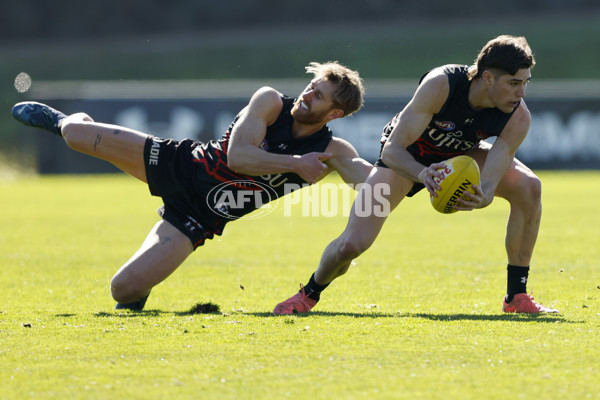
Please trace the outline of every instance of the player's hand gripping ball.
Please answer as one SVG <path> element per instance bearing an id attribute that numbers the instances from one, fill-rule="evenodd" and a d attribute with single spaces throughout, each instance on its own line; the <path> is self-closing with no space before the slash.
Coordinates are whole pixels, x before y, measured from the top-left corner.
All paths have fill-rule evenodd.
<path id="1" fill-rule="evenodd" d="M 452 207 L 457 204 L 458 199 L 463 197 L 465 191 L 475 193 L 472 185 L 480 185 L 480 173 L 478 165 L 474 159 L 468 156 L 462 155 L 444 161 L 445 167 L 439 170 L 443 175 L 442 179 L 436 178 L 433 180 L 442 188 L 437 192 L 437 197 L 430 196 L 430 199 L 433 207 L 440 213 L 449 214 L 458 211 Z"/>

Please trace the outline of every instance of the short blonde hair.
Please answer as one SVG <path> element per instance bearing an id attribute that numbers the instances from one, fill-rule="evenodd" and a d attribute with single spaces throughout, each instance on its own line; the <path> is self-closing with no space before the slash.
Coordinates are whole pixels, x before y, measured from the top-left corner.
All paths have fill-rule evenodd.
<path id="1" fill-rule="evenodd" d="M 315 78 L 321 77 L 336 84 L 338 88 L 334 91 L 333 98 L 334 104 L 338 107 L 343 110 L 345 117 L 357 111 L 363 106 L 363 98 L 365 90 L 358 72 L 350 69 L 340 64 L 336 61 L 324 63 L 312 62 L 306 67 L 307 73 L 312 73 Z"/>

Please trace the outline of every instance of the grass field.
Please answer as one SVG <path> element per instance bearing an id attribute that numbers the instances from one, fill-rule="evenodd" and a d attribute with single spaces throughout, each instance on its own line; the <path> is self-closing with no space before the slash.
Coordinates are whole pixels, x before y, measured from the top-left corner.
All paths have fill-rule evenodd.
<path id="1" fill-rule="evenodd" d="M 538 301 L 561 310 L 561 315 L 523 316 L 500 313 L 506 278 L 503 242 L 507 205 L 499 200 L 485 210 L 446 216 L 434 213 L 424 192 L 401 206 L 390 218 L 376 244 L 358 260 L 348 274 L 328 287 L 315 311 L 305 316 L 274 317 L 270 314 L 275 304 L 293 294 L 314 270 L 324 246 L 343 229 L 346 217 L 301 217 L 298 207 L 292 217 L 284 217 L 282 207 L 260 220 L 239 221 L 228 226 L 223 236 L 198 249 L 174 275 L 153 290 L 144 313 L 116 312 L 107 287 L 112 274 L 134 252 L 155 222 L 159 199 L 149 197 L 145 186 L 126 176 L 26 177 L 0 181 L 2 216 L 0 230 L 0 399 L 271 399 L 294 398 L 327 399 L 600 399 L 599 343 L 600 323 L 600 216 L 596 209 L 600 195 L 600 172 L 590 172 L 539 172 L 544 184 L 544 217 L 528 286 Z M 199 301 L 219 304 L 220 314 L 191 314 L 187 311 Z"/>

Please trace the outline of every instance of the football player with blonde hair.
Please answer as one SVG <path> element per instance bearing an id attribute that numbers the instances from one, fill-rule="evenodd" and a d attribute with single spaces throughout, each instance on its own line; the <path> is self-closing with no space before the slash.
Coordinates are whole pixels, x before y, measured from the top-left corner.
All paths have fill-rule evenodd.
<path id="1" fill-rule="evenodd" d="M 270 87 L 259 88 L 235 118 L 221 139 L 207 143 L 186 139 L 179 141 L 160 138 L 124 127 L 96 122 L 87 114 L 79 113 L 68 116 L 46 105 L 34 102 L 19 103 L 12 108 L 13 117 L 26 125 L 45 129 L 59 136 L 72 149 L 110 162 L 128 174 L 148 184 L 151 194 L 162 198 L 164 205 L 159 209 L 160 219 L 135 254 L 116 272 L 111 282 L 111 291 L 119 309 L 142 310 L 152 288 L 173 273 L 193 251 L 215 235 L 221 235 L 226 224 L 253 211 L 267 202 L 303 186 L 317 182 L 332 171 L 337 171 L 346 182 L 354 185 L 364 182 L 373 166 L 361 159 L 353 146 L 345 140 L 333 136 L 326 123 L 358 111 L 363 103 L 364 88 L 358 73 L 336 62 L 320 63 L 312 62 L 305 69 L 314 76 L 297 98 L 290 98 Z M 254 200 L 235 205 L 222 203 L 210 195 L 215 188 L 228 191 L 230 198 L 238 198 L 242 191 L 250 191 Z"/>

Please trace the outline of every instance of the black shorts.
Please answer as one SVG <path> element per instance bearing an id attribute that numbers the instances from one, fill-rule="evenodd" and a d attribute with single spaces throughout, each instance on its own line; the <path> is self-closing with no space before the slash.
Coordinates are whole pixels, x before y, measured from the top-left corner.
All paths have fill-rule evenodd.
<path id="1" fill-rule="evenodd" d="M 198 170 L 193 162 L 192 150 L 201 143 L 188 139 L 180 141 L 149 136 L 145 143 L 144 154 L 147 181 L 151 194 L 162 198 L 164 203 L 158 210 L 159 215 L 174 226 L 191 240 L 194 249 L 204 244 L 206 239 L 212 239 L 215 235 L 221 235 L 227 220 L 218 217 L 209 209 L 204 199 L 207 194 L 192 183 L 197 179 Z"/>

